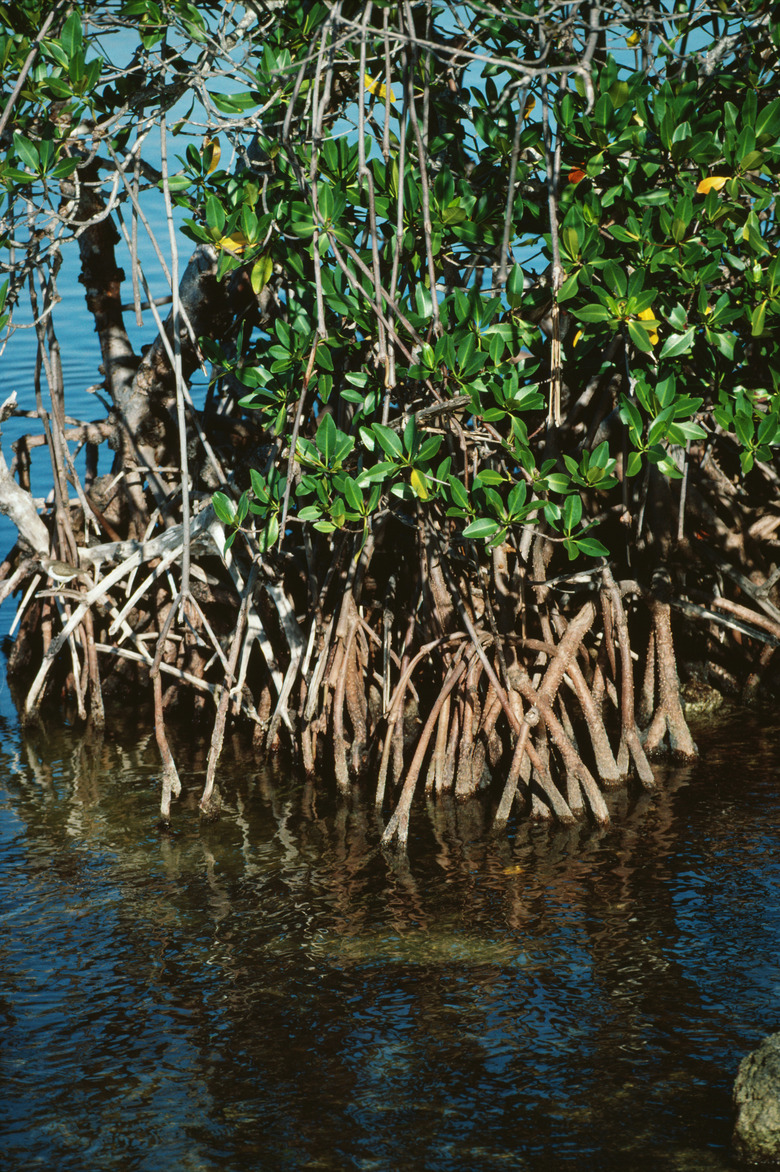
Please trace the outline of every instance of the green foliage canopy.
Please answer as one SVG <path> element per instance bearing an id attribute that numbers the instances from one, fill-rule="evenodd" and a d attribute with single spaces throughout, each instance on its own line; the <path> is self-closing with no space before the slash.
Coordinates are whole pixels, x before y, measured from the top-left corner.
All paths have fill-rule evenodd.
<path id="1" fill-rule="evenodd" d="M 258 322 L 236 322 L 234 336 L 202 343 L 215 378 L 233 377 L 244 387 L 240 407 L 256 412 L 275 443 L 237 504 L 225 490 L 214 499 L 219 516 L 237 532 L 251 521 L 265 549 L 303 525 L 365 534 L 383 510 L 447 518 L 462 536 L 497 546 L 543 520 L 572 557 L 606 553 L 593 525 L 655 468 L 669 480 L 681 477 L 686 451 L 721 435 L 735 444 L 745 476 L 780 443 L 780 263 L 776 209 L 780 137 L 777 66 L 780 20 L 765 0 L 733 4 L 574 6 L 555 2 L 418 4 L 293 2 L 226 11 L 220 5 L 144 0 L 54 9 L 30 1 L 0 7 L 4 118 L 0 178 L 7 209 L 1 241 L 3 329 L 13 330 L 12 312 L 33 257 L 57 254 L 82 228 L 68 213 L 79 181 L 97 182 L 109 213 L 128 199 L 125 177 L 139 156 L 147 182 L 168 190 L 185 214 L 184 233 L 220 254 L 220 276 L 242 271 L 264 308 Z M 143 140 L 167 116 L 180 149 L 175 173 L 148 159 Z"/>

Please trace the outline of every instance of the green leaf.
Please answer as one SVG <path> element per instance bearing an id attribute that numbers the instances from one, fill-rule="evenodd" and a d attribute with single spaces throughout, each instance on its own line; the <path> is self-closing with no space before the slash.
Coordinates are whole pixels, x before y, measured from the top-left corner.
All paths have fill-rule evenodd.
<path id="1" fill-rule="evenodd" d="M 633 442 L 635 442 L 641 437 L 643 429 L 643 421 L 641 413 L 635 403 L 624 397 L 622 400 L 619 413 L 621 419 L 628 427 Z"/>
<path id="2" fill-rule="evenodd" d="M 706 331 L 707 340 L 713 343 L 717 348 L 729 361 L 733 361 L 734 357 L 734 351 L 736 339 L 733 334 L 719 333 L 714 333 Z"/>
<path id="3" fill-rule="evenodd" d="M 635 476 L 642 469 L 642 454 L 636 451 L 633 451 L 629 453 L 626 469 L 626 474 L 629 478 Z"/>
<path id="4" fill-rule="evenodd" d="M 594 538 L 588 537 L 578 538 L 576 544 L 579 552 L 595 557 L 609 557 L 609 551 L 601 542 Z"/>
<path id="5" fill-rule="evenodd" d="M 229 115 L 240 114 L 257 106 L 259 101 L 250 93 L 222 94 L 212 91 L 209 95 L 214 104 L 221 113 Z"/>
<path id="6" fill-rule="evenodd" d="M 485 539 L 494 536 L 501 527 L 496 521 L 488 518 L 479 518 L 466 527 L 463 532 L 463 536 L 472 539 Z"/>
<path id="7" fill-rule="evenodd" d="M 518 515 L 525 505 L 527 496 L 527 486 L 525 481 L 518 481 L 509 493 L 507 504 L 507 513 L 513 516 Z"/>
<path id="8" fill-rule="evenodd" d="M 209 228 L 215 233 L 222 235 L 224 231 L 226 220 L 226 215 L 222 205 L 215 195 L 211 194 L 207 197 L 206 204 L 206 221 Z"/>
<path id="9" fill-rule="evenodd" d="M 639 350 L 648 353 L 652 353 L 653 347 L 648 332 L 636 319 L 629 319 L 627 323 L 628 332 L 632 342 Z"/>
<path id="10" fill-rule="evenodd" d="M 64 24 L 60 38 L 62 46 L 71 61 L 81 49 L 83 42 L 83 36 L 80 12 L 75 8 L 70 14 Z"/>
<path id="11" fill-rule="evenodd" d="M 350 508 L 357 512 L 362 512 L 364 504 L 363 495 L 355 481 L 351 477 L 347 477 L 344 482 L 343 491 Z"/>
<path id="12" fill-rule="evenodd" d="M 580 321 L 589 322 L 603 322 L 613 320 L 614 315 L 604 306 L 595 304 L 587 306 L 581 307 L 576 310 L 576 316 Z"/>
<path id="13" fill-rule="evenodd" d="M 578 289 L 578 273 L 574 272 L 565 280 L 558 292 L 558 302 L 561 303 L 575 295 Z"/>
<path id="14" fill-rule="evenodd" d="M 758 113 L 755 124 L 755 133 L 757 142 L 764 136 L 774 141 L 780 138 L 780 97 L 776 99 Z"/>
<path id="15" fill-rule="evenodd" d="M 692 348 L 695 334 L 695 327 L 690 327 L 684 334 L 673 334 L 666 340 L 659 356 L 659 360 L 678 357 L 689 352 Z"/>
<path id="16" fill-rule="evenodd" d="M 40 167 L 40 159 L 38 151 L 34 144 L 18 132 L 14 134 L 14 145 L 17 155 L 22 159 L 23 163 L 33 171 L 37 172 Z"/>
<path id="17" fill-rule="evenodd" d="M 672 192 L 666 188 L 653 188 L 647 192 L 640 194 L 635 197 L 636 203 L 642 206 L 646 206 L 655 207 L 668 205 L 673 198 Z"/>
<path id="18" fill-rule="evenodd" d="M 252 289 L 256 296 L 258 296 L 267 283 L 273 273 L 273 262 L 271 256 L 266 254 L 259 257 L 252 267 L 250 277 Z"/>
<path id="19" fill-rule="evenodd" d="M 666 319 L 673 329 L 679 332 L 683 332 L 687 323 L 687 316 L 685 308 L 681 304 L 677 303 L 666 315 Z"/>
<path id="20" fill-rule="evenodd" d="M 218 491 L 213 494 L 212 501 L 215 513 L 218 519 L 225 525 L 233 525 L 235 518 L 235 511 L 233 503 L 224 493 Z"/>
<path id="21" fill-rule="evenodd" d="M 612 224 L 607 227 L 608 233 L 618 241 L 635 245 L 639 239 L 637 235 L 629 231 L 625 228 L 617 224 Z"/>
<path id="22" fill-rule="evenodd" d="M 323 462 L 330 467 L 337 449 L 338 433 L 332 416 L 329 411 L 321 419 L 315 438 L 315 443 L 323 458 Z"/>
<path id="23" fill-rule="evenodd" d="M 746 447 L 751 446 L 755 435 L 755 427 L 753 417 L 741 412 L 736 415 L 734 425 L 737 436 L 741 444 Z"/>
<path id="24" fill-rule="evenodd" d="M 603 270 L 604 282 L 609 289 L 616 297 L 621 298 L 626 297 L 627 287 L 627 278 L 625 273 L 622 268 L 612 261 L 608 261 L 605 265 Z"/>
<path id="25" fill-rule="evenodd" d="M 563 509 L 563 515 L 564 527 L 567 532 L 571 532 L 579 523 L 581 519 L 583 506 L 581 497 L 576 492 L 566 497 Z"/>
<path id="26" fill-rule="evenodd" d="M 764 332 L 767 306 L 767 301 L 763 300 L 753 311 L 751 318 L 751 336 L 756 337 L 762 336 Z"/>
<path id="27" fill-rule="evenodd" d="M 252 468 L 250 471 L 250 479 L 253 491 L 257 499 L 261 501 L 268 502 L 270 498 L 268 487 L 266 483 L 258 471 Z"/>
<path id="28" fill-rule="evenodd" d="M 517 308 L 522 304 L 524 297 L 524 289 L 525 277 L 522 269 L 519 264 L 515 264 L 510 271 L 507 281 L 507 298 L 512 308 Z"/>
<path id="29" fill-rule="evenodd" d="M 193 182 L 192 177 L 182 172 L 168 177 L 168 187 L 171 192 L 180 192 L 189 188 Z M 160 183 L 161 189 L 164 185 L 162 179 Z"/>
<path id="30" fill-rule="evenodd" d="M 80 160 L 72 158 L 63 158 L 58 161 L 50 171 L 50 177 L 56 180 L 68 177 L 76 171 L 80 164 Z"/>
<path id="31" fill-rule="evenodd" d="M 392 459 L 399 460 L 403 459 L 403 448 L 401 440 L 397 433 L 390 428 L 376 422 L 372 427 L 373 434 L 379 442 L 386 455 Z"/>
<path id="32" fill-rule="evenodd" d="M 504 483 L 506 477 L 494 469 L 487 468 L 480 471 L 475 478 L 475 483 L 485 486 L 495 486 Z"/>
<path id="33" fill-rule="evenodd" d="M 618 109 L 628 101 L 630 93 L 630 88 L 628 83 L 623 80 L 616 80 L 608 91 L 609 96 L 616 110 Z"/>
<path id="34" fill-rule="evenodd" d="M 468 492 L 462 482 L 450 474 L 448 481 L 452 498 L 456 505 L 464 509 L 468 509 L 470 504 L 469 496 Z"/>
<path id="35" fill-rule="evenodd" d="M 694 441 L 705 438 L 707 434 L 705 430 L 697 423 L 693 421 L 683 421 L 675 423 L 675 427 L 682 435 L 686 441 Z"/>
<path id="36" fill-rule="evenodd" d="M 564 493 L 568 491 L 571 483 L 570 477 L 564 473 L 552 473 L 545 476 L 544 480 L 548 489 L 557 493 Z"/>

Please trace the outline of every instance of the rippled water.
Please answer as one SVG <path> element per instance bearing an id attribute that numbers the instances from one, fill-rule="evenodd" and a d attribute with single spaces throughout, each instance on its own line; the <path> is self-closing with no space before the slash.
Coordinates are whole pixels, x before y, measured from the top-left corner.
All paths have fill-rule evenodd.
<path id="1" fill-rule="evenodd" d="M 0 1018 L 3 1023 L 0 1074 L 0 1127 L 3 1169 L 269 1169 L 726 1169 L 731 1087 L 739 1057 L 777 1025 L 780 981 L 778 730 L 743 715 L 726 718 L 706 736 L 706 756 L 698 766 L 670 774 L 658 798 L 618 799 L 614 826 L 606 832 L 519 827 L 508 837 L 487 837 L 481 805 L 416 807 L 408 860 L 382 854 L 377 845 L 382 826 L 357 794 L 344 806 L 294 778 L 262 770 L 235 744 L 220 778 L 226 802 L 220 822 L 203 825 L 195 811 L 206 755 L 189 729 L 176 749 L 188 785 L 170 838 L 156 832 L 157 762 L 153 738 L 115 727 L 102 743 L 65 729 L 22 739 L 10 717 L 4 726 L 0 794 Z"/>

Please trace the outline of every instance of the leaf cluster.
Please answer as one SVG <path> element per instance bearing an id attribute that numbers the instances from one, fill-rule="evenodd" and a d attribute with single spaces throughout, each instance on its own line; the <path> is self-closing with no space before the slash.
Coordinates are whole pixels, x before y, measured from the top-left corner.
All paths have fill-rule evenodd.
<path id="1" fill-rule="evenodd" d="M 780 266 L 776 209 L 780 147 L 776 17 L 751 0 L 732 14 L 719 5 L 693 4 L 685 14 L 636 5 L 601 7 L 596 42 L 583 14 L 558 4 L 396 6 L 291 2 L 278 6 L 260 30 L 237 26 L 219 5 L 129 0 L 98 13 L 78 3 L 42 42 L 19 96 L 0 174 L 10 204 L 22 196 L 55 220 L 81 166 L 96 159 L 109 186 L 143 119 L 154 124 L 188 88 L 199 97 L 174 126 L 184 140 L 177 173 L 161 179 L 184 210 L 186 235 L 218 253 L 220 279 L 241 275 L 259 298 L 271 289 L 274 309 L 235 339 L 207 343 L 215 378 L 234 377 L 244 389 L 238 408 L 254 413 L 275 444 L 273 460 L 255 472 L 237 505 L 218 495 L 214 506 L 234 533 L 251 523 L 267 548 L 302 526 L 363 533 L 389 508 L 411 523 L 422 511 L 463 538 L 500 546 L 541 521 L 572 557 L 607 553 L 593 525 L 617 498 L 620 483 L 654 467 L 673 480 L 681 475 L 681 452 L 727 434 L 739 450 L 743 474 L 772 457 L 780 438 Z M 32 3 L 0 9 L 3 76 L 22 70 L 40 12 Z M 110 61 L 101 29 L 109 14 L 137 36 L 135 56 L 122 70 Z M 561 386 L 563 417 L 553 436 L 547 407 Z M 611 412 L 615 425 L 603 439 L 598 427 Z M 591 389 L 612 386 L 612 401 Z M 562 339 L 559 359 L 550 332 Z"/>

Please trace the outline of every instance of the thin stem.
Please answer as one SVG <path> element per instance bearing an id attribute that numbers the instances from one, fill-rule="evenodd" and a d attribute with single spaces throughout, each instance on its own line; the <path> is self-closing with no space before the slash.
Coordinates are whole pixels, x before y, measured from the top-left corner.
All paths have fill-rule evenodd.
<path id="1" fill-rule="evenodd" d="M 167 122 L 163 112 L 160 124 L 161 164 L 163 188 L 171 258 L 172 328 L 173 368 L 175 382 L 181 475 L 183 551 L 181 564 L 180 609 L 190 590 L 191 537 L 190 532 L 190 496 L 187 431 L 183 386 L 184 382 L 182 366 L 178 264 L 178 252 L 170 193 L 167 154 Z"/>

